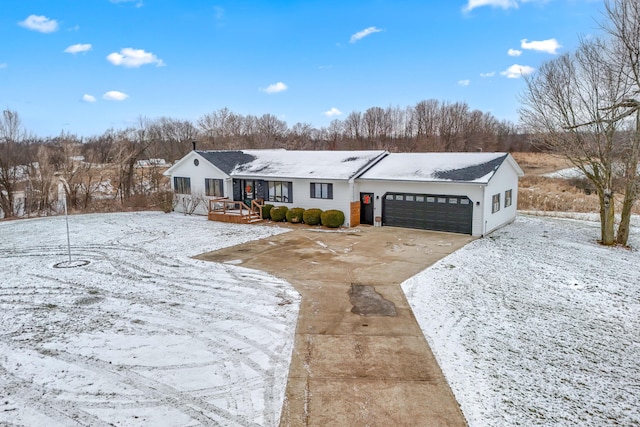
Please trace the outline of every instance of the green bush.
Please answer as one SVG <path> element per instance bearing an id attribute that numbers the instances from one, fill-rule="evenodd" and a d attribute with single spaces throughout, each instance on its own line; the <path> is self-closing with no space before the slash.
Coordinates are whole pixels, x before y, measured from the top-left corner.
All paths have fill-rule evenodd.
<path id="1" fill-rule="evenodd" d="M 286 218 L 287 222 L 292 223 L 302 223 L 303 221 L 303 217 L 305 210 L 306 209 L 300 208 L 292 208 L 286 212 Z"/>
<path id="2" fill-rule="evenodd" d="M 271 219 L 270 212 L 274 205 L 270 204 L 266 204 L 261 207 L 262 212 L 262 218 L 266 220 L 269 219 Z"/>
<path id="3" fill-rule="evenodd" d="M 279 222 L 285 221 L 288 208 L 285 206 L 276 206 L 278 207 L 273 207 L 270 211 L 270 217 L 272 221 Z"/>
<path id="4" fill-rule="evenodd" d="M 313 225 L 317 225 L 321 223 L 321 215 L 323 211 L 320 209 L 316 208 L 312 208 L 304 211 L 303 216 L 303 220 L 305 224 L 313 226 Z"/>
<path id="5" fill-rule="evenodd" d="M 338 228 L 343 224 L 345 220 L 345 216 L 343 212 L 339 210 L 328 210 L 321 213 L 321 222 L 323 226 L 330 228 Z"/>

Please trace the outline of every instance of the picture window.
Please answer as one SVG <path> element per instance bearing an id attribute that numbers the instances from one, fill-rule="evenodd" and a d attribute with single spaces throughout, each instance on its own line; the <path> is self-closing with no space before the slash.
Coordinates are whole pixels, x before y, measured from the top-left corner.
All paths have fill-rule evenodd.
<path id="1" fill-rule="evenodd" d="M 205 192 L 206 196 L 215 197 L 224 197 L 223 180 L 221 179 L 213 179 L 205 178 Z"/>
<path id="2" fill-rule="evenodd" d="M 174 189 L 175 193 L 180 194 L 191 194 L 190 178 L 186 177 L 174 177 Z"/>

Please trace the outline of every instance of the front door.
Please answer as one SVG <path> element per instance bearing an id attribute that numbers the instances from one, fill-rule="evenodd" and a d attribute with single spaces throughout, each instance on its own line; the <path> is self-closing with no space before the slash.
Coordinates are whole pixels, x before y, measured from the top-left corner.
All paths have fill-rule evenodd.
<path id="1" fill-rule="evenodd" d="M 243 195 L 242 200 L 247 206 L 251 206 L 251 201 L 255 199 L 256 195 L 256 184 L 255 180 L 242 180 L 242 189 Z"/>
<path id="2" fill-rule="evenodd" d="M 374 225 L 374 193 L 360 193 L 360 223 L 363 224 Z"/>

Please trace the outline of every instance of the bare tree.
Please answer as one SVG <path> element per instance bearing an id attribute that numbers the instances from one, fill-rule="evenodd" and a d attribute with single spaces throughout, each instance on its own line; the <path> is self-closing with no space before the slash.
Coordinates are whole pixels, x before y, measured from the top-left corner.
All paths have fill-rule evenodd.
<path id="1" fill-rule="evenodd" d="M 19 180 L 21 179 L 24 171 L 20 167 L 24 164 L 25 158 L 22 152 L 22 144 L 26 137 L 26 133 L 22 126 L 21 120 L 17 112 L 8 109 L 3 111 L 0 120 L 0 208 L 4 213 L 5 218 L 15 217 L 17 213 L 17 207 L 15 197 L 18 187 Z"/>
<path id="2" fill-rule="evenodd" d="M 623 109 L 622 115 L 616 118 L 625 121 L 626 131 L 623 135 L 621 158 L 623 162 L 622 176 L 624 183 L 624 197 L 616 239 L 617 243 L 626 245 L 629 238 L 631 211 L 638 198 L 639 185 L 638 166 L 640 159 L 640 3 L 635 0 L 612 0 L 605 2 L 605 7 L 608 21 L 602 26 L 610 38 L 610 49 L 609 61 L 620 69 L 625 80 L 625 92 L 621 103 L 612 105 L 613 110 Z"/>
<path id="3" fill-rule="evenodd" d="M 597 190 L 600 202 L 601 242 L 606 245 L 615 244 L 614 233 L 615 222 L 614 191 L 615 167 L 622 157 L 623 151 L 618 135 L 628 111 L 624 102 L 632 89 L 621 65 L 611 61 L 611 42 L 597 40 L 583 40 L 575 53 L 565 55 L 544 64 L 535 75 L 526 77 L 527 88 L 522 98 L 523 105 L 520 112 L 522 122 L 534 133 L 537 143 L 563 155 L 591 181 Z"/>

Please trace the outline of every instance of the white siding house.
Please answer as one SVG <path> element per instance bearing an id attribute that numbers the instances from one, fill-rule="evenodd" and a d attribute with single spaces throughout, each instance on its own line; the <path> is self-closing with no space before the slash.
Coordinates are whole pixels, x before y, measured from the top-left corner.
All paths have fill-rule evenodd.
<path id="1" fill-rule="evenodd" d="M 231 193 L 231 179 L 228 174 L 221 170 L 202 156 L 201 152 L 195 151 L 191 151 L 165 172 L 165 175 L 170 176 L 171 187 L 176 195 L 177 203 L 175 210 L 179 212 L 184 212 L 189 209 L 194 203 L 198 203 L 197 208 L 191 213 L 206 215 L 208 211 L 208 204 L 207 200 L 215 196 L 222 197 L 228 197 Z M 219 193 L 215 193 L 216 187 L 216 183 L 221 183 L 222 187 Z M 215 184 L 213 189 L 205 184 L 211 184 Z"/>
<path id="2" fill-rule="evenodd" d="M 456 232 L 482 236 L 512 221 L 516 215 L 518 178 L 524 174 L 513 158 L 507 153 L 389 153 L 385 151 L 298 151 L 276 150 L 240 150 L 236 151 L 192 151 L 166 172 L 179 201 L 176 211 L 184 211 L 189 208 L 189 200 L 204 200 L 215 196 L 224 197 L 250 205 L 252 199 L 263 199 L 265 203 L 305 208 L 338 209 L 345 213 L 345 226 L 364 224 L 407 227 Z M 207 214 L 208 203 L 202 202 L 195 213 Z"/>

